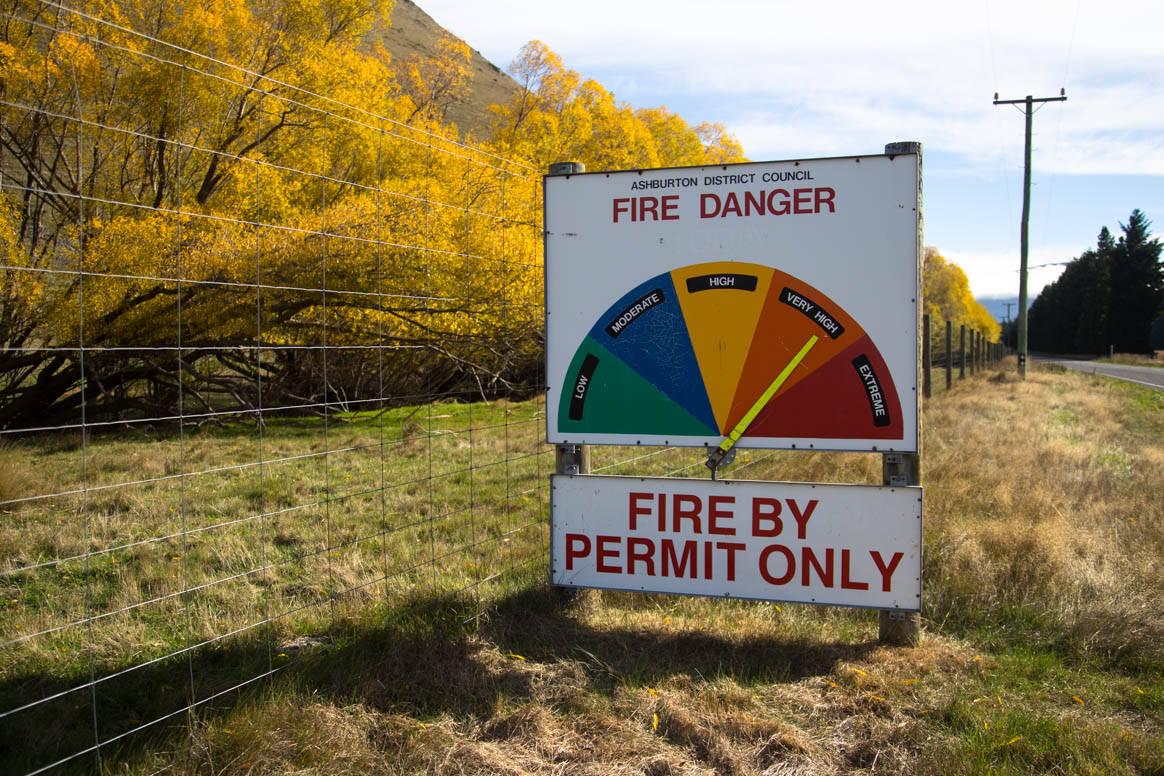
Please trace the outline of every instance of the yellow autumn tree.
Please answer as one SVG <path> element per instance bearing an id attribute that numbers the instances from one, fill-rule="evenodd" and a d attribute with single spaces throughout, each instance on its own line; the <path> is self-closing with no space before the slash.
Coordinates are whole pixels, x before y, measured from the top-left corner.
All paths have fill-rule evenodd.
<path id="1" fill-rule="evenodd" d="M 706 163 L 719 164 L 725 164 L 743 161 L 742 147 L 736 138 L 728 132 L 724 126 L 718 122 L 712 123 L 704 122 L 695 128 L 695 132 L 703 143 Z"/>
<path id="2" fill-rule="evenodd" d="M 372 24 L 387 25 L 390 0 L 228 0 L 210 5 L 181 0 L 86 0 L 69 9 L 17 1 L 0 35 L 0 91 L 6 104 L 0 130 L 4 190 L 0 226 L 3 355 L 0 359 L 0 427 L 73 422 L 85 399 L 90 418 L 173 412 L 181 385 L 186 409 L 215 407 L 227 396 L 242 406 L 257 406 L 259 376 L 265 405 L 314 406 L 323 400 L 344 405 L 387 390 L 402 396 L 470 384 L 485 390 L 535 362 L 539 325 L 535 177 L 442 139 L 456 134 L 440 123 L 443 107 L 465 85 L 467 50 L 446 40 L 436 61 L 408 70 L 409 92 L 398 88 L 387 55 L 363 43 Z M 101 389 L 80 393 L 83 343 L 85 374 Z"/>
<path id="3" fill-rule="evenodd" d="M 497 108 L 494 147 L 478 151 L 459 143 L 444 114 L 470 83 L 468 46 L 450 37 L 441 41 L 434 57 L 394 64 L 370 41 L 372 27 L 387 25 L 392 0 L 85 0 L 65 6 L 15 0 L 0 34 L 0 176 L 0 375 L 0 428 L 73 423 L 83 410 L 90 419 L 173 415 L 179 401 L 188 412 L 224 406 L 318 408 L 321 404 L 357 408 L 385 393 L 401 396 L 536 383 L 542 334 L 539 175 L 511 158 L 540 168 L 557 159 L 579 159 L 598 169 L 738 161 L 740 145 L 717 125 L 690 126 L 664 109 L 637 112 L 598 83 L 566 68 L 558 56 L 536 41 L 523 49 L 512 68 L 523 88 L 511 103 Z"/>
<path id="4" fill-rule="evenodd" d="M 437 42 L 435 55 L 429 57 L 413 54 L 403 62 L 396 65 L 396 74 L 402 90 L 411 100 L 413 107 L 409 117 L 410 121 L 421 115 L 443 125 L 449 108 L 467 95 L 472 78 L 469 46 L 463 41 L 445 33 Z"/>
<path id="5" fill-rule="evenodd" d="M 509 103 L 493 106 L 495 121 L 493 143 L 503 154 L 524 159 L 543 169 L 553 162 L 568 160 L 583 162 L 591 170 L 612 170 L 684 165 L 717 164 L 745 161 L 739 142 L 720 124 L 704 124 L 692 129 L 682 118 L 664 108 L 635 110 L 630 104 L 616 101 L 613 95 L 599 83 L 567 68 L 559 55 L 537 40 L 527 43 L 508 68 L 520 87 Z"/>
<path id="6" fill-rule="evenodd" d="M 664 107 L 638 109 L 635 114 L 650 133 L 654 142 L 660 166 L 693 166 L 707 163 L 706 152 L 701 135 L 680 116 Z"/>
<path id="7" fill-rule="evenodd" d="M 927 247 L 924 254 L 923 271 L 923 296 L 925 312 L 930 316 L 932 337 L 939 348 L 944 348 L 944 326 L 946 321 L 951 321 L 956 331 L 962 325 L 979 332 L 990 341 L 998 341 L 1002 327 L 973 296 L 966 275 L 961 268 L 941 255 L 935 247 Z"/>

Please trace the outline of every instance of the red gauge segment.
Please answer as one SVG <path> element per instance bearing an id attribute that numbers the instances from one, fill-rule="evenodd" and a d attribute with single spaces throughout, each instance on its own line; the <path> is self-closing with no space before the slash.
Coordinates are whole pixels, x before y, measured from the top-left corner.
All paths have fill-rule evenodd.
<path id="1" fill-rule="evenodd" d="M 869 338 L 865 336 L 805 376 L 794 386 L 773 398 L 747 429 L 744 436 L 769 437 L 902 439 L 903 422 L 899 398 L 887 365 Z"/>

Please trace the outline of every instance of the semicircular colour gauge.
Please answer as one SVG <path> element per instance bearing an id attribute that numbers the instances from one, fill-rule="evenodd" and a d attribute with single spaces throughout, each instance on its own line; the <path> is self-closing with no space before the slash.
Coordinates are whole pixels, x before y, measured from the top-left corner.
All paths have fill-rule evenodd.
<path id="1" fill-rule="evenodd" d="M 903 439 L 901 403 L 887 365 L 869 335 L 838 305 L 817 289 L 777 269 L 751 263 L 722 261 L 685 266 L 652 278 L 624 294 L 600 316 L 578 348 L 568 368 L 558 407 L 558 432 L 581 440 L 589 433 L 725 436 L 734 431 L 747 438 Z"/>

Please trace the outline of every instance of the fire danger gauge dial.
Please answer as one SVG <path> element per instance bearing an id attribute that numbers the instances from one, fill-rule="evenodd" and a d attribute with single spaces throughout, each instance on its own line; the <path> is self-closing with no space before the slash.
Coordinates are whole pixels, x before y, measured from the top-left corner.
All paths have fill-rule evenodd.
<path id="1" fill-rule="evenodd" d="M 576 351 L 565 377 L 559 404 L 558 430 L 563 434 L 583 442 L 587 433 L 605 433 L 778 438 L 903 439 L 901 403 L 885 361 L 861 326 L 821 291 L 772 267 L 740 262 L 714 262 L 685 266 L 652 278 L 624 294 L 600 316 Z"/>

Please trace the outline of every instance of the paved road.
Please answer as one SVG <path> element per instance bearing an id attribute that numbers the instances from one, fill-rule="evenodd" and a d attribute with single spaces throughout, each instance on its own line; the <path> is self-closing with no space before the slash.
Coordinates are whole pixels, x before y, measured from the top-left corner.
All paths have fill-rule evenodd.
<path id="1" fill-rule="evenodd" d="M 1164 391 L 1164 369 L 1152 367 L 1135 366 L 1116 364 L 1099 363 L 1090 361 L 1045 358 L 1034 355 L 1034 359 L 1044 363 L 1056 364 L 1068 369 L 1102 375 L 1137 383 L 1159 389 Z"/>

